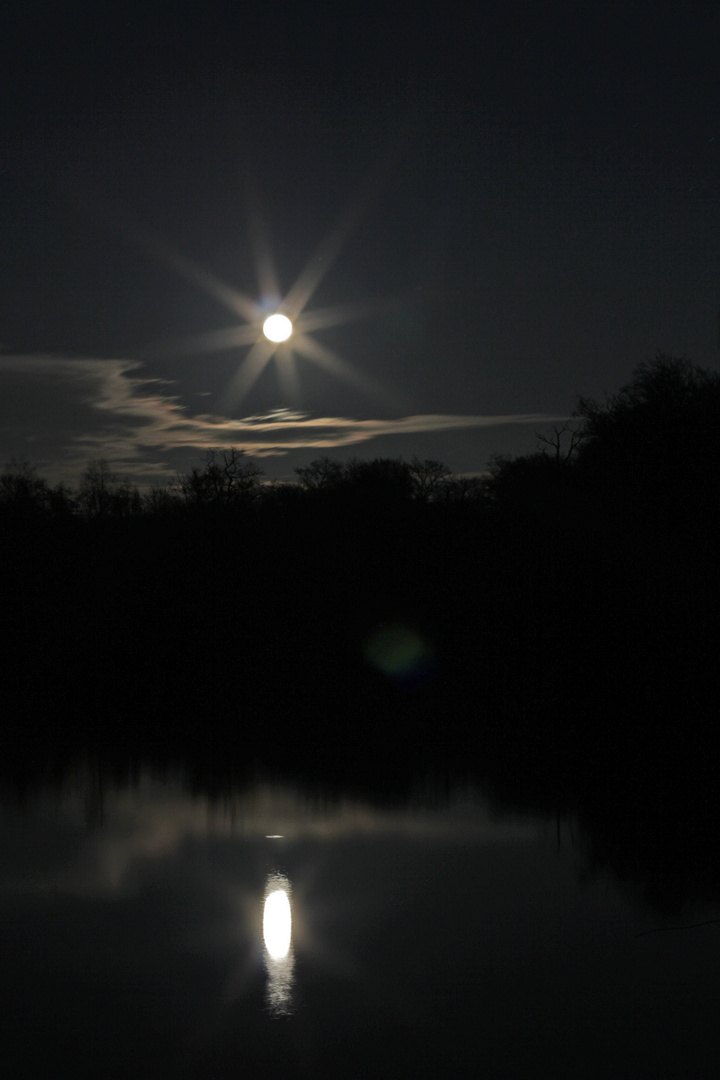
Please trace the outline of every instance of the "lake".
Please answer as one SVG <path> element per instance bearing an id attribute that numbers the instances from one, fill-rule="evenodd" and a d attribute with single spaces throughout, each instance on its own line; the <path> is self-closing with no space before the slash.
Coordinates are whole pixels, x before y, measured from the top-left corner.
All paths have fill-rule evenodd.
<path id="1" fill-rule="evenodd" d="M 138 769 L 128 782 L 117 782 L 87 762 L 54 783 L 3 794 L 0 898 L 5 999 L 2 1009 L 3 1059 L 7 1077 L 81 1076 L 151 1078 L 439 1076 L 611 1078 L 719 1076 L 720 924 L 720 905 L 705 905 L 665 918 L 643 904 L 637 891 L 590 867 L 583 833 L 574 819 L 496 809 L 478 788 L 423 785 L 403 801 L 379 803 L 257 779 L 235 792 L 209 797 L 176 774 Z"/>

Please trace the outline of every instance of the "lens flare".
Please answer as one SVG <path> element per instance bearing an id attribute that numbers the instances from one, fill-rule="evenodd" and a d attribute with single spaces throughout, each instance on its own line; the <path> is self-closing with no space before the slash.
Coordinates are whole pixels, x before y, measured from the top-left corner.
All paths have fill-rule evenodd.
<path id="1" fill-rule="evenodd" d="M 383 624 L 375 629 L 366 640 L 364 646 L 365 659 L 374 667 L 397 683 L 408 685 L 417 685 L 425 681 L 432 671 L 433 663 L 433 648 L 414 627 L 401 623 Z"/>

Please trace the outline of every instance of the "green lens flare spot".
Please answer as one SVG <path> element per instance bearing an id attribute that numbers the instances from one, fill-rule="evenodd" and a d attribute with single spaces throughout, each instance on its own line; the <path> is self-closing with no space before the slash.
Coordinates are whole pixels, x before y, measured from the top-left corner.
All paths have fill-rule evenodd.
<path id="1" fill-rule="evenodd" d="M 400 680 L 412 679 L 422 672 L 432 659 L 432 649 L 424 639 L 414 628 L 401 624 L 383 624 L 371 633 L 365 642 L 364 655 L 367 662 L 389 677 Z"/>

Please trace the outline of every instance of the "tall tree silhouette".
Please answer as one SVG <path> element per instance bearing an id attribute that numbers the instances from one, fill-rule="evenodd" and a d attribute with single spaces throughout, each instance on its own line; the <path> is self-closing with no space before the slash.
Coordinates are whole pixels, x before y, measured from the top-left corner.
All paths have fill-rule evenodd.
<path id="1" fill-rule="evenodd" d="M 698 367 L 685 359 L 659 354 L 654 360 L 638 365 L 630 381 L 603 404 L 581 397 L 575 414 L 583 423 L 583 440 L 576 454 L 584 478 L 605 503 L 611 501 L 620 512 L 667 529 L 709 522 L 708 511 L 717 498 L 720 479 L 720 375 Z"/>

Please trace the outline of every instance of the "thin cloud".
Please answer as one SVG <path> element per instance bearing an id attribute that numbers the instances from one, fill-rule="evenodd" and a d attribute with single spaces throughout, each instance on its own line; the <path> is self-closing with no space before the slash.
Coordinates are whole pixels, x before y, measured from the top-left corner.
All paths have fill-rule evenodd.
<path id="1" fill-rule="evenodd" d="M 102 457 L 132 473 L 163 475 L 162 456 L 175 452 L 233 445 L 255 456 L 279 455 L 305 448 L 324 450 L 358 445 L 386 436 L 405 436 L 502 425 L 541 424 L 566 419 L 537 413 L 492 415 L 423 414 L 393 418 L 369 419 L 331 416 L 317 417 L 287 409 L 236 419 L 213 413 L 192 413 L 169 389 L 168 381 L 142 376 L 142 362 L 118 359 L 77 359 L 42 355 L 26 356 L 0 356 L 0 429 L 9 453 L 19 457 L 17 444 L 33 444 L 45 456 L 82 467 L 89 457 Z"/>

